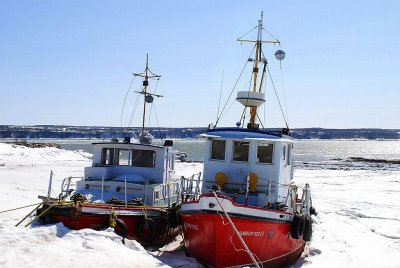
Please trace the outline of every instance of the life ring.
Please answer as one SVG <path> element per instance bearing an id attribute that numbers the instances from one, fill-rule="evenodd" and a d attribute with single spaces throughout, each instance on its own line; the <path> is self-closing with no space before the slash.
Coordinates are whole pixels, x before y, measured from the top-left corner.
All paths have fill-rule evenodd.
<path id="1" fill-rule="evenodd" d="M 310 216 L 307 216 L 305 219 L 304 223 L 304 227 L 303 240 L 307 242 L 310 241 L 311 241 L 312 235 L 312 220 Z"/>
<path id="2" fill-rule="evenodd" d="M 122 243 L 125 244 L 125 243 L 124 239 L 127 238 L 128 232 L 128 228 L 126 224 L 123 220 L 118 218 L 118 219 L 115 220 L 114 232 L 118 235 L 122 237 Z"/>
<path id="3" fill-rule="evenodd" d="M 295 214 L 291 223 L 291 237 L 295 239 L 297 239 L 301 238 L 304 232 L 305 226 L 305 220 L 304 216 L 300 216 L 302 215 Z"/>
<path id="4" fill-rule="evenodd" d="M 140 243 L 148 244 L 153 243 L 156 238 L 157 234 L 157 227 L 156 222 L 152 219 L 148 218 L 144 218 L 140 220 L 139 220 L 135 228 L 135 234 Z"/>

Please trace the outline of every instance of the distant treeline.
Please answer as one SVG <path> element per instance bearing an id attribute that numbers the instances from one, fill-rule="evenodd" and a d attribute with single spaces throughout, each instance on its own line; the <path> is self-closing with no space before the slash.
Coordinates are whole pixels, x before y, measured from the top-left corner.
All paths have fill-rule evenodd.
<path id="1" fill-rule="evenodd" d="M 102 127 L 73 126 L 38 125 L 30 126 L 0 125 L 0 138 L 27 139 L 41 139 L 39 138 L 58 139 L 77 138 L 98 139 L 123 138 L 127 136 L 137 138 L 141 128 Z M 400 139 L 400 129 L 335 129 L 313 128 L 297 128 L 290 131 L 293 138 L 300 139 L 389 139 Z M 200 134 L 205 132 L 207 128 L 150 128 L 146 130 L 156 138 L 195 138 Z M 278 129 L 272 129 L 272 131 L 281 131 Z"/>

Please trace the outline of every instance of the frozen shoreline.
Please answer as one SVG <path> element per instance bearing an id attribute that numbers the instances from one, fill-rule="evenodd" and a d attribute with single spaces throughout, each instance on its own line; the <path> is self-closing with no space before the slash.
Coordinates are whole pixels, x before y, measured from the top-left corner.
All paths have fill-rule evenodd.
<path id="1" fill-rule="evenodd" d="M 400 197 L 400 171 L 392 170 L 342 170 L 296 169 L 294 180 L 303 186 L 307 181 L 311 185 L 314 205 L 319 213 L 315 224 L 314 236 L 309 249 L 309 256 L 301 259 L 293 267 L 399 267 L 400 259 Z M 108 266 L 129 267 L 203 267 L 193 259 L 186 257 L 180 245 L 181 238 L 157 251 L 148 254 L 136 241 L 129 241 L 124 247 L 119 236 L 115 235 L 111 229 L 99 232 L 87 229 L 76 231 L 70 230 L 61 224 L 42 226 L 35 225 L 27 228 L 13 226 L 34 208 L 24 209 L 0 214 L 0 267 L 69 267 L 75 265 L 82 267 L 104 267 Z M 68 176 L 83 176 L 83 167 L 91 165 L 90 154 L 50 148 L 30 148 L 0 143 L 0 180 L 2 188 L 0 195 L 0 211 L 39 202 L 36 196 L 44 195 L 47 191 L 49 173 L 52 169 L 55 174 L 54 189 L 58 189 L 62 179 Z M 202 170 L 202 163 L 177 163 L 177 175 L 189 176 Z"/>

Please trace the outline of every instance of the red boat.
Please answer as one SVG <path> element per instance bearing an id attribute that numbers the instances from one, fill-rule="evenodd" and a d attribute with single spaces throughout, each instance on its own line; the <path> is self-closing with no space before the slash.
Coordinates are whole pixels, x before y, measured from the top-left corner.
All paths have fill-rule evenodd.
<path id="1" fill-rule="evenodd" d="M 288 125 L 282 131 L 259 129 L 257 110 L 265 101 L 265 95 L 262 93 L 267 65 L 261 45 L 266 42 L 280 45 L 278 40 L 262 41 L 263 26 L 262 15 L 257 27 L 258 31 L 257 40 L 237 39 L 242 42 L 253 42 L 255 55 L 247 60 L 253 64 L 250 91 L 239 91 L 236 98 L 245 108 L 235 128 L 216 128 L 221 116 L 219 116 L 214 127 L 210 126 L 206 133 L 201 135 L 205 138 L 204 170 L 202 184 L 202 193 L 193 200 L 183 203 L 179 212 L 183 227 L 184 241 L 187 253 L 206 265 L 213 267 L 252 266 L 280 267 L 293 263 L 302 253 L 307 242 L 311 240 L 312 232 L 312 222 L 311 215 L 316 210 L 312 207 L 310 188 L 308 184 L 301 188 L 292 182 L 293 170 L 292 150 L 294 141 L 291 137 Z M 284 58 L 284 51 L 278 50 L 275 55 L 279 61 Z M 247 127 L 243 127 L 248 110 L 250 120 Z M 261 75 L 258 77 L 259 65 L 263 65 Z M 224 115 L 224 108 L 219 115 Z M 302 189 L 301 198 L 298 190 Z"/>
<path id="2" fill-rule="evenodd" d="M 65 179 L 62 184 L 61 194 L 56 198 L 49 197 L 52 191 L 52 175 L 49 184 L 48 196 L 40 197 L 45 203 L 36 211 L 39 219 L 42 224 L 60 222 L 72 229 L 90 228 L 100 230 L 112 227 L 124 238 L 135 239 L 144 246 L 162 246 L 171 241 L 182 231 L 178 219 L 177 210 L 181 199 L 184 181 L 175 177 L 175 151 L 172 147 L 173 143 L 171 140 L 166 140 L 163 146 L 151 145 L 151 137 L 144 132 L 145 119 L 144 112 L 140 142 L 131 144 L 130 138 L 125 138 L 122 142 L 114 139 L 110 142 L 93 143 L 93 165 L 85 168 L 84 177 L 79 179 L 75 182 L 75 178 L 69 177 Z M 147 60 L 145 72 L 133 75 L 144 78 L 141 91 L 136 92 L 144 96 L 144 111 L 146 110 L 146 103 L 152 103 L 154 98 L 161 96 L 153 94 L 149 91 L 149 79 L 154 78 L 159 79 L 160 75 L 154 75 L 149 69 Z"/>

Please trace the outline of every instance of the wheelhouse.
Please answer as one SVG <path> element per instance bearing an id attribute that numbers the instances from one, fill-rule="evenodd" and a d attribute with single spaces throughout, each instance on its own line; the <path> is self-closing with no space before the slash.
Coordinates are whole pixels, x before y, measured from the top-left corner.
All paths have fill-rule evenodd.
<path id="1" fill-rule="evenodd" d="M 125 201 L 126 202 L 134 200 L 140 203 L 149 205 L 168 206 L 178 201 L 179 197 L 179 181 L 175 177 L 175 151 L 171 148 L 172 143 L 165 146 L 158 146 L 146 144 L 132 143 L 106 142 L 106 143 L 93 143 L 93 162 L 91 167 L 85 167 L 84 175 L 84 179 L 77 182 L 77 192 L 88 196 L 92 196 L 92 202 L 106 202 L 112 198 Z"/>
<path id="2" fill-rule="evenodd" d="M 204 169 L 203 192 L 208 192 L 216 183 L 224 192 L 235 194 L 238 203 L 248 203 L 253 205 L 262 207 L 269 203 L 284 202 L 287 194 L 287 189 L 277 186 L 289 184 L 293 176 L 293 160 L 291 156 L 293 144 L 293 140 L 288 136 L 271 132 L 255 130 L 241 129 L 211 129 L 202 135 L 206 140 L 204 163 Z M 244 196 L 238 195 L 246 188 L 247 176 L 253 176 L 253 187 L 251 187 L 250 198 L 246 201 Z"/>

